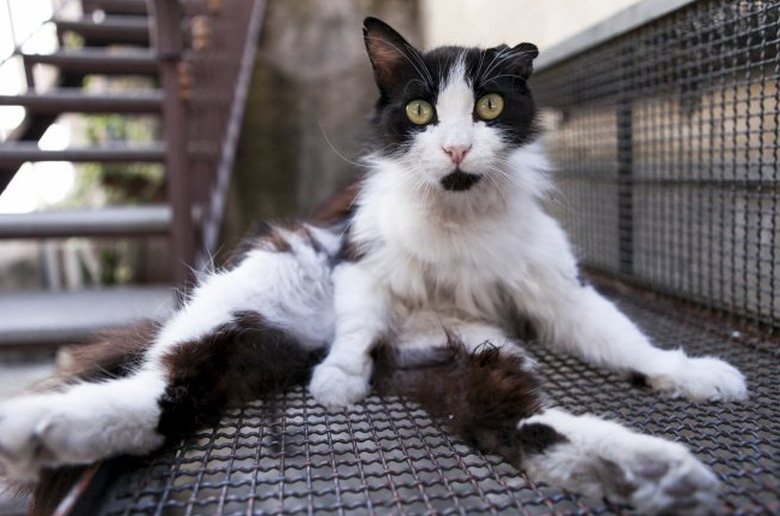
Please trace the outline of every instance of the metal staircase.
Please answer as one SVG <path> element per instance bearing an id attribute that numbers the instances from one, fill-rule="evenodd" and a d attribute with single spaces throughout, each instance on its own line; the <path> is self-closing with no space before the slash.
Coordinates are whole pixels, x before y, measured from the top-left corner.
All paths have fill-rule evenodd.
<path id="1" fill-rule="evenodd" d="M 184 288 L 215 248 L 256 45 L 264 6 L 263 1 L 231 2 L 201 0 L 81 0 L 82 17 L 66 18 L 56 13 L 50 21 L 55 25 L 60 48 L 50 54 L 26 53 L 17 48 L 26 72 L 28 91 L 18 95 L 0 95 L 0 106 L 23 106 L 26 119 L 10 138 L 0 144 L 0 193 L 4 189 L 24 162 L 56 161 L 111 163 L 162 163 L 165 167 L 166 201 L 161 204 L 0 215 L 0 239 L 35 239 L 100 236 L 113 238 L 167 236 L 173 257 L 171 285 L 158 288 L 126 288 L 94 292 L 14 294 L 0 292 L 0 348 L 76 338 L 101 327 L 118 325 L 133 317 L 161 315 L 173 307 L 172 286 Z M 54 150 L 42 150 L 37 143 L 48 127 L 63 113 L 149 114 L 162 120 L 162 140 L 143 144 L 119 143 Z M 153 88 L 98 94 L 84 90 L 84 79 L 89 76 L 143 76 L 152 79 Z M 45 91 L 36 88 L 34 67 L 50 67 L 57 71 L 56 86 Z M 75 36 L 84 44 L 79 48 L 65 48 L 64 41 Z M 29 310 L 42 312 L 30 317 Z"/>

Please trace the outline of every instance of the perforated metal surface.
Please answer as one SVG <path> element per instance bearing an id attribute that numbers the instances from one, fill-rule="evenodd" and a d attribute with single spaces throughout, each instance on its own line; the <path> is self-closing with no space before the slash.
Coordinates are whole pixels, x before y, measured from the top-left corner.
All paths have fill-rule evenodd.
<path id="1" fill-rule="evenodd" d="M 780 53 L 780 2 L 757 0 L 703 0 L 600 46 L 541 71 L 534 79 L 534 89 L 551 128 L 545 141 L 559 170 L 560 196 L 552 207 L 569 231 L 587 263 L 606 271 L 776 328 L 780 319 L 780 212 L 778 208 Z"/>
<path id="2" fill-rule="evenodd" d="M 422 411 L 401 400 L 373 397 L 352 410 L 328 413 L 300 389 L 233 412 L 218 428 L 198 433 L 166 453 L 130 466 L 114 484 L 109 500 L 100 513 L 110 515 L 311 514 L 546 514 L 553 510 L 562 514 L 620 513 L 619 508 L 532 484 L 500 458 L 479 455 L 436 425 Z M 695 354 L 714 353 L 727 359 L 747 373 L 752 395 L 747 403 L 715 403 L 695 404 L 682 400 L 662 399 L 616 375 L 594 369 L 573 358 L 558 356 L 544 349 L 532 348 L 547 375 L 549 393 L 561 405 L 575 412 L 591 412 L 618 419 L 642 431 L 683 442 L 716 471 L 724 483 L 722 513 L 763 514 L 780 512 L 780 401 L 775 382 L 776 344 L 655 301 L 642 299 L 634 292 L 618 297 L 620 304 L 665 347 L 684 346 Z"/>

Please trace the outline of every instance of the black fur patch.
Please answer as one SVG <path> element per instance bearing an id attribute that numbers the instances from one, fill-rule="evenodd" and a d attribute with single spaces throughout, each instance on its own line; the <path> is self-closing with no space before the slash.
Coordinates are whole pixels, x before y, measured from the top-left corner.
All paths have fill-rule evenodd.
<path id="1" fill-rule="evenodd" d="M 390 345 L 379 346 L 374 350 L 375 368 L 373 380 L 376 388 L 380 393 L 404 396 L 421 405 L 436 419 L 453 430 L 464 441 L 485 452 L 498 454 L 517 465 L 528 453 L 537 453 L 546 446 L 565 439 L 551 429 L 547 431 L 532 425 L 530 430 L 518 431 L 517 423 L 543 411 L 543 400 L 540 394 L 541 380 L 524 369 L 525 361 L 522 356 L 502 354 L 494 345 L 486 344 L 479 352 L 471 353 L 456 339 L 450 338 L 448 343 L 434 352 L 428 350 L 419 353 L 419 360 L 415 363 L 414 356 L 409 354 L 400 355 Z"/>
<path id="2" fill-rule="evenodd" d="M 169 382 L 164 394 L 158 402 L 163 412 L 156 431 L 167 437 L 174 437 L 203 426 L 215 424 L 226 410 L 264 394 L 273 392 L 307 381 L 314 365 L 321 360 L 323 352 L 306 351 L 286 332 L 269 326 L 260 314 L 252 312 L 237 312 L 231 321 L 198 342 L 184 342 L 164 356 L 162 361 L 168 372 Z"/>
<path id="3" fill-rule="evenodd" d="M 568 441 L 568 439 L 549 426 L 541 423 L 531 423 L 520 426 L 517 435 L 521 450 L 526 454 L 541 454 L 552 445 Z"/>
<path id="4" fill-rule="evenodd" d="M 640 388 L 648 386 L 647 381 L 647 376 L 641 373 L 637 372 L 631 372 L 629 376 L 629 380 L 631 384 L 635 387 L 640 387 Z"/>
<path id="5" fill-rule="evenodd" d="M 459 169 L 458 169 L 441 179 L 441 184 L 446 190 L 459 192 L 466 191 L 470 189 L 481 180 L 482 176 L 480 175 L 463 172 Z"/>

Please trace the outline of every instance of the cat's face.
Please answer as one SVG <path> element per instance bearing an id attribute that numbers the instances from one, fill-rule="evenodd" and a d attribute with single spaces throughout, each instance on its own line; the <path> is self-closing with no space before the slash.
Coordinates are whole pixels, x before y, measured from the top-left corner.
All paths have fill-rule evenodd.
<path id="1" fill-rule="evenodd" d="M 367 18 L 364 29 L 365 39 L 380 94 L 373 120 L 377 152 L 401 164 L 405 172 L 414 176 L 415 182 L 429 191 L 433 189 L 457 193 L 503 183 L 508 173 L 503 165 L 510 152 L 533 140 L 536 133 L 536 110 L 526 83 L 532 69 L 531 62 L 539 53 L 533 44 L 523 43 L 513 48 L 503 46 L 487 49 L 444 47 L 425 53 L 416 50 L 391 28 L 379 20 Z"/>

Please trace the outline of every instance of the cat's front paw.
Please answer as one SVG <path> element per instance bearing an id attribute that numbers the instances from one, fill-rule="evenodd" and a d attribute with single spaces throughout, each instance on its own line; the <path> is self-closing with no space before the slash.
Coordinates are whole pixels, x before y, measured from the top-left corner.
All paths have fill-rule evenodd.
<path id="1" fill-rule="evenodd" d="M 316 367 L 309 385 L 309 391 L 317 402 L 330 408 L 336 408 L 351 405 L 364 399 L 370 391 L 370 371 L 366 373 L 362 371 L 351 372 L 339 365 L 325 361 Z"/>
<path id="2" fill-rule="evenodd" d="M 748 392 L 744 376 L 740 371 L 724 361 L 711 357 L 687 358 L 675 373 L 661 374 L 646 377 L 646 383 L 653 389 L 675 397 L 683 397 L 696 401 L 718 400 L 723 401 L 739 401 L 747 399 Z"/>

